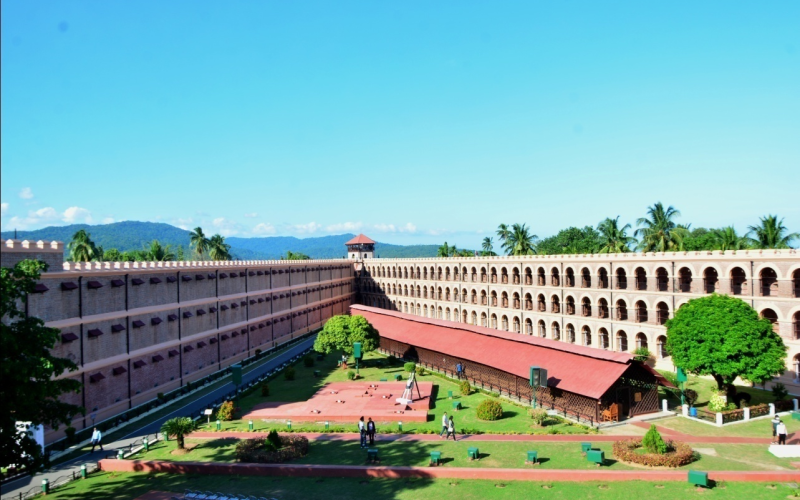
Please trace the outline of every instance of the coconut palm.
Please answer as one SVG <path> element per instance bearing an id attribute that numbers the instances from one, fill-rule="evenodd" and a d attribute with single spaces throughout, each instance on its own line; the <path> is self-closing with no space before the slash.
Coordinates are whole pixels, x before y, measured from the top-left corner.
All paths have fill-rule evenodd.
<path id="1" fill-rule="evenodd" d="M 538 241 L 538 237 L 531 234 L 525 224 L 516 224 L 515 222 L 512 226 L 503 244 L 503 246 L 509 255 L 531 255 L 536 253 L 536 245 Z"/>
<path id="2" fill-rule="evenodd" d="M 748 226 L 749 231 L 748 236 L 756 248 L 765 249 L 773 249 L 790 248 L 790 243 L 796 239 L 800 239 L 800 233 L 791 233 L 787 234 L 788 229 L 783 224 L 783 217 L 779 221 L 777 215 L 768 215 L 760 218 L 760 224 L 756 226 Z"/>
<path id="3" fill-rule="evenodd" d="M 194 421 L 188 417 L 175 417 L 164 422 L 161 428 L 161 433 L 168 438 L 175 435 L 178 449 L 184 449 L 184 436 L 195 430 L 196 426 Z"/>
<path id="4" fill-rule="evenodd" d="M 447 242 L 444 242 L 444 244 L 438 248 L 437 253 L 437 257 L 446 257 L 450 256 L 450 248 Z"/>
<path id="5" fill-rule="evenodd" d="M 734 227 L 732 226 L 722 228 L 713 230 L 712 234 L 714 249 L 719 250 L 741 250 L 749 247 L 749 243 L 748 238 L 738 236 Z"/>
<path id="6" fill-rule="evenodd" d="M 231 260 L 230 250 L 231 246 L 225 243 L 225 237 L 215 233 L 209 240 L 209 255 L 212 260 L 217 261 Z"/>
<path id="7" fill-rule="evenodd" d="M 639 246 L 644 252 L 653 251 L 663 252 L 670 250 L 680 250 L 683 246 L 683 240 L 688 234 L 688 226 L 678 226 L 673 219 L 680 216 L 680 212 L 670 205 L 666 210 L 660 201 L 647 209 L 648 217 L 638 218 L 637 223 L 639 227 L 633 234 L 637 237 L 641 236 Z"/>
<path id="8" fill-rule="evenodd" d="M 190 247 L 193 247 L 198 255 L 202 261 L 205 253 L 206 254 L 208 250 L 210 245 L 210 241 L 205 235 L 201 227 L 196 227 L 193 232 L 190 233 Z"/>
<path id="9" fill-rule="evenodd" d="M 74 262 L 88 262 L 101 257 L 97 248 L 90 236 L 83 228 L 74 234 L 72 239 L 68 245 L 68 248 L 70 252 L 70 260 Z"/>
<path id="10" fill-rule="evenodd" d="M 496 233 L 500 242 L 502 247 L 505 247 L 506 240 L 507 240 L 511 233 L 511 231 L 506 224 L 498 224 L 498 228 Z"/>
<path id="11" fill-rule="evenodd" d="M 164 246 L 157 240 L 153 240 L 150 244 L 149 247 L 144 250 L 144 260 L 160 262 L 171 261 L 175 260 L 175 254 L 173 253 L 170 245 Z"/>
<path id="12" fill-rule="evenodd" d="M 493 241 L 491 237 L 485 237 L 482 243 L 482 250 L 488 254 L 493 252 Z"/>
<path id="13" fill-rule="evenodd" d="M 607 218 L 598 224 L 597 229 L 600 234 L 600 245 L 598 253 L 621 253 L 630 252 L 630 246 L 635 244 L 635 239 L 627 235 L 627 231 L 631 229 L 631 225 L 627 223 L 624 227 L 619 227 L 619 215 L 615 219 Z"/>

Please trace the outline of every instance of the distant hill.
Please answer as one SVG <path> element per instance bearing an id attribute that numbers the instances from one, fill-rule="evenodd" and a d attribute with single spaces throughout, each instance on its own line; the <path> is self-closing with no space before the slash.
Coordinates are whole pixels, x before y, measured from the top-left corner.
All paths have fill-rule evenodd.
<path id="1" fill-rule="evenodd" d="M 68 243 L 77 230 L 84 229 L 89 233 L 95 243 L 105 249 L 116 248 L 121 251 L 141 249 L 154 239 L 174 247 L 183 246 L 188 253 L 190 232 L 164 223 L 126 221 L 101 225 L 76 224 L 67 226 L 54 226 L 32 231 L 17 231 L 17 239 L 40 240 L 59 240 Z M 315 258 L 343 258 L 346 253 L 344 243 L 356 235 L 344 234 L 311 238 L 281 237 L 242 238 L 236 237 L 226 238 L 226 242 L 230 244 L 233 257 L 243 260 L 276 259 L 290 251 L 303 253 Z M 412 245 L 408 246 L 380 243 L 376 244 L 376 255 L 386 258 L 432 257 L 436 255 L 438 245 Z M 14 237 L 14 231 L 3 231 L 0 235 L 4 240 Z"/>

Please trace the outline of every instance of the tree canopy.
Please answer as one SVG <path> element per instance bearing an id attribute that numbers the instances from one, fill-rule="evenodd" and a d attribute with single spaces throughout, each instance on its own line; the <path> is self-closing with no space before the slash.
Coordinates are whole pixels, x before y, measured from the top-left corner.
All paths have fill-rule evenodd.
<path id="1" fill-rule="evenodd" d="M 726 390 L 730 395 L 735 394 L 734 381 L 737 377 L 756 383 L 762 383 L 782 374 L 785 368 L 786 347 L 779 335 L 774 332 L 771 324 L 767 319 L 759 318 L 758 313 L 743 300 L 725 295 L 713 294 L 708 296 L 691 300 L 676 311 L 674 318 L 667 321 L 667 348 L 675 365 L 697 375 L 710 375 L 715 379 L 720 390 Z"/>
<path id="2" fill-rule="evenodd" d="M 1 379 L 0 396 L 4 409 L 0 414 L 0 465 L 5 466 L 14 464 L 34 470 L 40 468 L 45 461 L 40 447 L 30 435 L 17 433 L 16 422 L 31 422 L 32 426 L 45 425 L 57 428 L 62 424 L 69 424 L 74 416 L 83 411 L 80 407 L 59 401 L 59 395 L 70 392 L 78 392 L 80 383 L 72 379 L 52 379 L 66 371 L 73 371 L 78 368 L 72 361 L 54 356 L 51 352 L 56 343 L 60 330 L 47 327 L 41 319 L 28 316 L 20 309 L 34 289 L 41 272 L 47 269 L 47 265 L 40 261 L 26 260 L 18 263 L 14 268 L 0 268 L 0 350 L 2 357 L 0 364 Z"/>
<path id="3" fill-rule="evenodd" d="M 566 253 L 565 250 L 571 253 L 587 254 L 596 252 L 600 244 L 600 234 L 591 226 L 587 226 L 582 229 L 575 227 L 570 227 L 559 231 L 556 235 L 545 238 L 538 243 L 537 248 L 539 254 L 548 255 L 556 255 Z"/>
<path id="4" fill-rule="evenodd" d="M 314 350 L 323 353 L 329 353 L 334 350 L 340 350 L 349 355 L 353 355 L 353 343 L 361 342 L 363 352 L 368 352 L 377 348 L 379 343 L 379 333 L 363 316 L 357 315 L 353 316 L 343 315 L 337 315 L 329 319 L 317 337 L 314 344 Z"/>

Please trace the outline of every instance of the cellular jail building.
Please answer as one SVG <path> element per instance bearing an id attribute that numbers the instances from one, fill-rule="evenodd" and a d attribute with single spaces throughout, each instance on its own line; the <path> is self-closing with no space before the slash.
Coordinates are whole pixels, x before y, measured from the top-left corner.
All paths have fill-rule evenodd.
<path id="1" fill-rule="evenodd" d="M 100 422 L 230 365 L 322 326 L 332 315 L 348 313 L 353 303 L 440 322 L 544 341 L 548 350 L 621 364 L 637 346 L 645 346 L 655 355 L 651 365 L 668 370 L 673 367 L 665 350 L 666 330 L 663 323 L 686 301 L 715 291 L 740 297 L 771 322 L 789 348 L 786 373 L 778 379 L 794 394 L 800 395 L 800 255 L 797 250 L 764 250 L 572 255 L 386 259 L 374 258 L 374 241 L 361 234 L 347 243 L 348 259 L 297 261 L 63 263 L 63 243 L 7 240 L 2 245 L 3 268 L 29 257 L 43 260 L 51 266 L 27 301 L 28 313 L 61 330 L 55 354 L 74 360 L 80 369 L 67 375 L 83 382 L 82 392 L 64 398 L 87 409 L 87 416 L 72 423 L 77 430 L 91 425 L 90 413 Z M 607 402 L 608 397 L 573 387 L 565 392 Z M 653 371 L 629 369 L 650 386 L 657 381 Z M 522 377 L 500 365 L 483 368 L 489 378 L 490 368 L 506 373 L 503 377 Z M 652 407 L 650 392 L 642 392 L 645 401 L 636 412 Z M 64 427 L 46 434 L 47 443 L 61 437 Z M 398 337 L 393 349 L 409 345 Z M 590 414 L 585 398 L 579 405 Z"/>

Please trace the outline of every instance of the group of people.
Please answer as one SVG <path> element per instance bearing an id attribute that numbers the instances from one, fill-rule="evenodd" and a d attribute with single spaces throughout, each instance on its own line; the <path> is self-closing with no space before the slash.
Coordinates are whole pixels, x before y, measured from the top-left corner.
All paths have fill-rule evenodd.
<path id="1" fill-rule="evenodd" d="M 376 427 L 374 422 L 370 416 L 365 424 L 363 415 L 358 422 L 358 427 L 360 435 L 360 442 L 361 448 L 366 448 L 374 445 L 376 431 Z"/>
<path id="2" fill-rule="evenodd" d="M 447 440 L 452 435 L 454 441 L 456 441 L 456 434 L 454 420 L 452 416 L 448 417 L 447 412 L 444 412 L 442 419 L 442 429 L 440 433 L 440 439 L 443 435 Z"/>
<path id="3" fill-rule="evenodd" d="M 776 444 L 785 445 L 787 436 L 787 430 L 786 426 L 778 415 L 775 416 L 772 421 L 773 437 L 772 444 Z"/>

